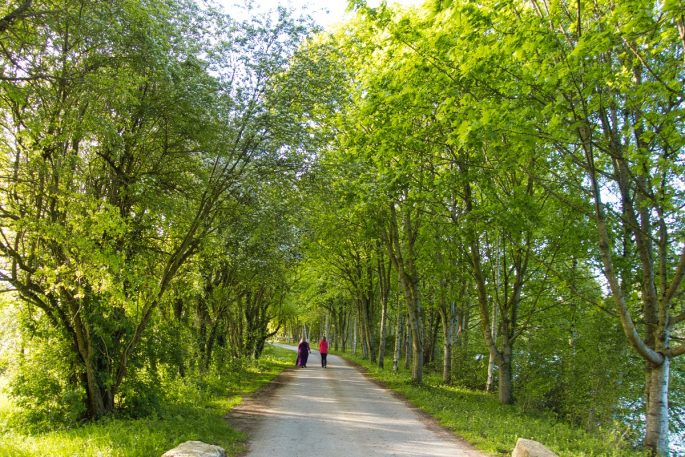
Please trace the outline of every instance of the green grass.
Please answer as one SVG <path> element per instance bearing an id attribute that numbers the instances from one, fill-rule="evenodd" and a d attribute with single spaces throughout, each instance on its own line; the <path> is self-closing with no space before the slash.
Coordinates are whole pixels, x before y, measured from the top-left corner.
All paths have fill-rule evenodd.
<path id="1" fill-rule="evenodd" d="M 235 455 L 244 449 L 245 436 L 229 427 L 224 417 L 231 408 L 241 402 L 243 397 L 255 391 L 292 364 L 292 351 L 268 347 L 264 355 L 257 364 L 246 367 L 227 379 L 213 378 L 200 388 L 191 383 L 177 383 L 171 385 L 172 391 L 161 412 L 155 416 L 138 419 L 107 418 L 70 429 L 41 432 L 22 427 L 17 419 L 19 412 L 6 395 L 0 393 L 0 457 L 122 457 L 158 457 L 166 451 L 187 440 L 197 440 L 225 447 L 228 455 Z"/>
<path id="2" fill-rule="evenodd" d="M 591 433 L 543 414 L 535 415 L 523 411 L 516 406 L 501 405 L 495 395 L 442 384 L 440 377 L 434 374 L 424 374 L 424 385 L 416 385 L 411 382 L 409 372 L 404 371 L 394 374 L 391 369 L 380 370 L 367 361 L 345 353 L 345 358 L 364 367 L 370 376 L 404 397 L 412 404 L 437 419 L 441 424 L 479 449 L 494 456 L 510 456 L 518 438 L 526 438 L 540 442 L 561 457 L 644 457 L 646 453 L 632 450 L 618 437 L 609 431 L 598 430 Z M 392 366 L 392 362 L 388 361 L 385 366 Z"/>

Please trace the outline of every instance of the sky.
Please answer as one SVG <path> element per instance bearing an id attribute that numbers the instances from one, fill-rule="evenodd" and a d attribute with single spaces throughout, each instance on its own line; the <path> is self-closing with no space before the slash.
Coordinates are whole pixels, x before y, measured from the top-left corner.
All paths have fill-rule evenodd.
<path id="1" fill-rule="evenodd" d="M 253 4 L 258 10 L 263 11 L 273 10 L 279 5 L 291 8 L 296 12 L 304 12 L 312 16 L 318 23 L 324 27 L 328 27 L 342 21 L 345 17 L 345 10 L 347 6 L 348 0 L 254 0 Z M 227 13 L 237 12 L 236 5 L 242 5 L 245 0 L 217 0 L 224 8 Z M 412 6 L 421 4 L 424 0 L 389 0 L 388 3 L 397 3 L 406 6 Z M 367 0 L 370 7 L 380 5 L 380 0 Z"/>

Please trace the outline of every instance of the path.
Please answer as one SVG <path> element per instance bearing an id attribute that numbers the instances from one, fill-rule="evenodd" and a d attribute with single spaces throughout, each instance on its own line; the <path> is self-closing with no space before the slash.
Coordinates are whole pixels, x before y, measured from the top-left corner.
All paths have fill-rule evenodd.
<path id="1" fill-rule="evenodd" d="M 385 456 L 484 457 L 485 455 L 463 443 L 412 408 L 363 376 L 359 371 L 332 354 L 328 356 L 328 369 L 321 368 L 319 352 L 312 350 L 307 367 L 288 370 L 278 379 L 269 393 L 247 402 L 233 410 L 229 416 L 231 422 L 248 433 L 250 439 L 248 457 L 360 456 Z"/>

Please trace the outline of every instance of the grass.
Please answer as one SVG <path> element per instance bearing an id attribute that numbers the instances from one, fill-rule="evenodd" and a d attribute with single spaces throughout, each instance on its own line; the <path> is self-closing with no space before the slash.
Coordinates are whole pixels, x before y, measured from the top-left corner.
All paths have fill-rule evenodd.
<path id="1" fill-rule="evenodd" d="M 518 438 L 526 438 L 540 442 L 561 457 L 645 457 L 645 452 L 632 450 L 618 437 L 608 431 L 599 430 L 589 432 L 543 414 L 535 415 L 523 411 L 515 405 L 501 405 L 495 396 L 484 392 L 443 385 L 440 377 L 434 374 L 424 374 L 424 381 L 422 385 L 413 384 L 408 371 L 401 371 L 397 374 L 392 373 L 391 369 L 380 370 L 377 366 L 353 355 L 345 354 L 345 358 L 365 368 L 368 375 L 404 397 L 412 404 L 437 419 L 442 425 L 470 443 L 476 448 L 494 456 L 510 456 Z M 392 366 L 392 361 L 386 362 L 386 366 Z"/>
<path id="2" fill-rule="evenodd" d="M 230 457 L 244 450 L 245 436 L 231 429 L 223 417 L 230 409 L 292 364 L 292 351 L 269 347 L 258 364 L 237 370 L 230 379 L 212 378 L 202 388 L 192 383 L 178 383 L 173 385 L 162 410 L 158 415 L 139 419 L 109 418 L 65 430 L 37 431 L 23 427 L 16 420 L 20 413 L 0 388 L 0 457 L 35 457 L 47 455 L 54 457 L 156 457 L 186 440 L 198 440 L 224 447 Z M 624 443 L 609 432 L 598 430 L 591 433 L 542 415 L 532 415 L 515 406 L 501 406 L 493 395 L 442 384 L 436 375 L 425 374 L 423 386 L 411 384 L 409 372 L 394 374 L 388 369 L 381 371 L 367 361 L 348 355 L 344 356 L 367 369 L 369 375 L 403 396 L 412 403 L 437 419 L 441 424 L 479 449 L 493 456 L 510 456 L 518 437 L 538 440 L 562 457 L 643 457 L 642 453 L 622 447 Z"/>
<path id="3" fill-rule="evenodd" d="M 213 379 L 210 384 L 199 390 L 195 385 L 179 383 L 173 385 L 173 392 L 160 412 L 155 416 L 137 419 L 117 418 L 107 418 L 70 429 L 43 432 L 29 431 L 16 420 L 19 412 L 5 395 L 0 392 L 0 457 L 35 457 L 48 455 L 55 457 L 158 457 L 181 442 L 189 440 L 196 440 L 218 445 L 226 449 L 228 455 L 235 455 L 244 449 L 246 437 L 230 428 L 224 417 L 231 408 L 241 402 L 243 397 L 255 391 L 292 364 L 292 351 L 268 347 L 258 364 L 246 367 L 230 379 Z"/>

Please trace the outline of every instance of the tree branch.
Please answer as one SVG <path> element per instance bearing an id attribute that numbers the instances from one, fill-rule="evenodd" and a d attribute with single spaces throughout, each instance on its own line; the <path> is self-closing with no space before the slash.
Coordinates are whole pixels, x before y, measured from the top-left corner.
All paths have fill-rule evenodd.
<path id="1" fill-rule="evenodd" d="M 629 49 L 637 58 L 640 62 L 657 81 L 670 92 L 679 97 L 685 96 L 685 92 L 673 88 L 658 75 L 637 50 L 629 41 L 624 38 L 623 41 L 624 43 Z"/>
<path id="2" fill-rule="evenodd" d="M 685 354 L 685 345 L 681 345 L 673 349 L 670 349 L 665 352 L 665 355 L 671 358 L 674 358 Z"/>
<path id="3" fill-rule="evenodd" d="M 685 246 L 681 253 L 679 262 L 675 272 L 674 276 L 668 289 L 665 293 L 664 298 L 664 306 L 669 306 L 680 286 L 685 276 Z"/>
<path id="4" fill-rule="evenodd" d="M 0 19 L 0 34 L 6 31 L 12 23 L 18 19 L 25 17 L 25 13 L 30 7 L 32 3 L 32 0 L 24 0 L 24 2 L 18 6 L 15 10 L 11 12 L 7 15 Z"/>
<path id="5" fill-rule="evenodd" d="M 683 47 L 683 50 L 685 50 L 685 15 L 681 15 L 681 17 L 680 18 L 676 20 L 676 23 Z M 684 62 L 685 60 L 685 52 L 684 54 Z"/>

